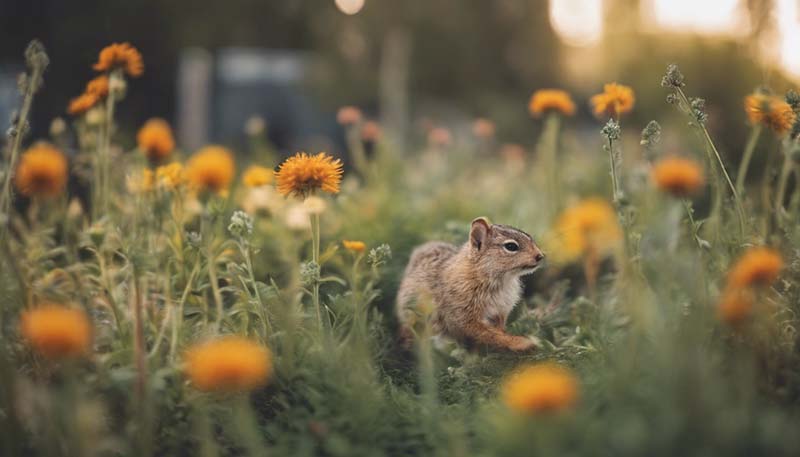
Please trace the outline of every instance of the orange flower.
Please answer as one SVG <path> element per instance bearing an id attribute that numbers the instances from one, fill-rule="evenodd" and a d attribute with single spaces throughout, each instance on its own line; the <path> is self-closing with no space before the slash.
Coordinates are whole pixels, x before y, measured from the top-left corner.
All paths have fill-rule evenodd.
<path id="1" fill-rule="evenodd" d="M 604 91 L 590 98 L 590 102 L 593 107 L 594 114 L 599 118 L 605 116 L 617 118 L 621 115 L 631 111 L 634 105 L 635 99 L 634 92 L 630 87 L 614 83 L 604 84 Z"/>
<path id="2" fill-rule="evenodd" d="M 533 93 L 529 102 L 529 111 L 532 116 L 536 118 L 540 117 L 548 112 L 556 112 L 566 116 L 571 116 L 575 114 L 576 108 L 569 94 L 565 91 L 557 89 L 542 89 Z"/>
<path id="3" fill-rule="evenodd" d="M 167 190 L 173 190 L 180 186 L 183 182 L 183 166 L 178 162 L 174 162 L 167 165 L 157 167 L 155 173 L 155 180 L 158 185 L 159 186 Z"/>
<path id="4" fill-rule="evenodd" d="M 194 386 L 199 390 L 206 391 L 240 392 L 252 390 L 265 384 L 272 373 L 272 363 L 270 351 L 266 347 L 245 338 L 237 336 L 225 336 L 218 339 L 195 345 L 188 350 L 185 357 L 185 371 Z"/>
<path id="5" fill-rule="evenodd" d="M 356 253 L 363 253 L 366 249 L 366 244 L 361 241 L 356 241 L 342 240 L 343 245 L 346 249 Z"/>
<path id="6" fill-rule="evenodd" d="M 740 289 L 755 286 L 768 286 L 776 281 L 783 266 L 783 261 L 779 252 L 773 249 L 765 247 L 754 247 L 747 250 L 736 262 L 729 271 L 728 278 L 729 287 Z"/>
<path id="7" fill-rule="evenodd" d="M 547 244 L 551 244 L 549 251 L 555 253 L 557 259 L 568 261 L 584 256 L 593 255 L 605 255 L 612 252 L 622 238 L 622 232 L 615 211 L 607 201 L 600 198 L 590 198 L 577 203 L 563 211 L 556 221 L 554 229 Z"/>
<path id="8" fill-rule="evenodd" d="M 718 317 L 723 321 L 731 325 L 736 325 L 741 323 L 750 316 L 754 307 L 754 295 L 750 289 L 737 289 L 733 288 L 725 291 L 718 305 L 717 310 Z"/>
<path id="9" fill-rule="evenodd" d="M 360 110 L 356 107 L 352 106 L 343 106 L 338 110 L 337 115 L 337 122 L 344 126 L 352 125 L 356 124 L 360 122 L 362 118 L 362 114 Z"/>
<path id="10" fill-rule="evenodd" d="M 275 175 L 277 190 L 285 196 L 292 194 L 304 198 L 318 190 L 334 194 L 338 193 L 343 172 L 341 161 L 330 156 L 323 152 L 313 156 L 301 152 L 287 159 L 279 168 Z"/>
<path id="11" fill-rule="evenodd" d="M 87 94 L 91 94 L 96 96 L 99 98 L 103 98 L 107 96 L 109 92 L 109 79 L 106 75 L 102 75 L 93 79 L 87 84 L 85 92 Z"/>
<path id="12" fill-rule="evenodd" d="M 510 409 L 520 413 L 551 413 L 567 410 L 573 407 L 577 401 L 579 390 L 578 381 L 571 371 L 554 363 L 546 362 L 525 367 L 517 371 L 507 378 L 502 387 L 502 394 L 504 402 Z"/>
<path id="13" fill-rule="evenodd" d="M 252 165 L 244 173 L 242 178 L 244 185 L 251 188 L 264 186 L 271 183 L 273 178 L 273 171 L 270 169 L 262 166 Z"/>
<path id="14" fill-rule="evenodd" d="M 428 133 L 428 141 L 429 145 L 436 147 L 449 147 L 452 143 L 452 136 L 450 130 L 446 128 L 442 127 L 433 127 Z"/>
<path id="15" fill-rule="evenodd" d="M 159 163 L 170 155 L 175 147 L 175 143 L 170 125 L 165 120 L 158 118 L 154 118 L 149 120 L 142 126 L 137 135 L 137 142 L 139 148 L 151 163 Z"/>
<path id="16" fill-rule="evenodd" d="M 47 304 L 24 312 L 21 317 L 20 326 L 21 333 L 33 349 L 47 358 L 54 359 L 73 357 L 87 353 L 91 343 L 91 324 L 84 311 L 54 304 Z"/>
<path id="17" fill-rule="evenodd" d="M 67 183 L 68 175 L 68 165 L 67 160 L 63 153 L 48 143 L 36 143 L 21 156 L 15 175 L 15 185 L 22 194 L 28 196 L 35 196 L 52 197 L 61 193 Z"/>
<path id="18" fill-rule="evenodd" d="M 472 127 L 472 132 L 474 136 L 480 139 L 489 139 L 495 136 L 496 129 L 495 124 L 491 121 L 485 118 L 478 118 L 473 121 Z"/>
<path id="19" fill-rule="evenodd" d="M 211 145 L 203 148 L 194 155 L 188 162 L 186 172 L 186 177 L 189 183 L 197 190 L 203 191 L 205 190 L 216 193 L 222 193 L 226 191 L 233 179 L 235 171 L 235 165 L 232 153 L 227 148 L 215 145 Z"/>
<path id="20" fill-rule="evenodd" d="M 379 124 L 375 121 L 370 120 L 365 122 L 362 127 L 361 132 L 361 137 L 363 141 L 368 142 L 375 142 L 379 141 L 382 135 L 382 130 Z"/>
<path id="21" fill-rule="evenodd" d="M 93 67 L 94 70 L 101 71 L 110 71 L 116 68 L 120 68 L 131 77 L 138 77 L 142 75 L 144 68 L 142 56 L 138 50 L 128 43 L 114 43 L 101 50 L 99 54 L 98 61 Z"/>
<path id="22" fill-rule="evenodd" d="M 79 115 L 83 114 L 92 108 L 98 103 L 99 99 L 97 95 L 89 93 L 84 93 L 79 96 L 72 99 L 68 105 L 67 112 L 72 115 Z"/>
<path id="23" fill-rule="evenodd" d="M 653 168 L 651 174 L 651 179 L 658 188 L 677 197 L 684 197 L 697 193 L 701 188 L 705 181 L 703 170 L 699 164 L 692 160 L 676 157 L 669 157 L 659 161 Z"/>
<path id="24" fill-rule="evenodd" d="M 783 135 L 791 129 L 796 119 L 796 115 L 791 106 L 782 99 L 778 97 L 760 93 L 756 93 L 745 97 L 744 108 L 750 123 L 754 125 L 761 124 L 772 130 L 779 135 Z"/>

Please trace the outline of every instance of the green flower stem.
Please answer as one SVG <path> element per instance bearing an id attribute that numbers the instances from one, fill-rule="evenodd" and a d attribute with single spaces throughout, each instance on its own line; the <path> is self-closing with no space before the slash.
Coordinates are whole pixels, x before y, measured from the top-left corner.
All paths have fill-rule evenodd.
<path id="1" fill-rule="evenodd" d="M 745 229 L 745 218 L 743 209 L 736 189 L 731 179 L 726 170 L 720 154 L 713 142 L 705 125 L 695 121 L 695 122 L 701 130 L 702 134 L 707 146 L 707 152 L 709 156 L 709 162 L 713 165 L 715 159 L 718 166 L 724 176 L 732 194 L 736 208 L 739 222 L 740 234 L 744 237 Z M 675 90 L 680 99 L 691 112 L 691 103 L 681 88 L 677 87 Z"/>
<path id="2" fill-rule="evenodd" d="M 311 215 L 312 247 L 312 262 L 319 267 L 320 249 L 320 218 L 318 213 Z M 323 328 L 323 323 L 320 305 L 319 294 L 319 282 L 317 279 L 312 286 L 312 300 L 317 316 L 318 324 L 321 332 Z"/>
<path id="3" fill-rule="evenodd" d="M 2 190 L 0 208 L 3 216 L 7 217 L 7 220 L 2 223 L 2 234 L 0 234 L 0 239 L 4 239 L 7 233 L 10 217 L 10 206 L 12 198 L 11 184 L 14 172 L 17 166 L 23 137 L 27 128 L 27 121 L 31 108 L 34 95 L 37 89 L 37 83 L 41 78 L 45 67 L 34 65 L 32 71 L 31 75 L 27 80 L 21 109 L 17 120 L 16 133 L 11 150 L 10 158 L 7 166 Z"/>
<path id="4" fill-rule="evenodd" d="M 742 158 L 737 175 L 736 184 L 736 188 L 739 195 L 743 195 L 744 193 L 746 177 L 753 154 L 761 134 L 762 130 L 761 124 L 756 124 L 751 130 Z"/>
<path id="5" fill-rule="evenodd" d="M 200 265 L 199 257 L 194 265 L 178 304 L 175 319 L 173 320 L 169 357 L 171 361 L 174 361 L 177 353 L 177 346 L 179 337 L 183 322 L 184 309 L 185 303 L 191 290 L 194 279 L 198 273 Z"/>
<path id="6" fill-rule="evenodd" d="M 610 165 L 610 172 L 612 183 L 613 201 L 618 212 L 621 217 L 620 206 L 620 200 L 621 194 L 619 186 L 619 180 L 616 166 L 616 162 L 614 156 L 614 143 L 612 139 L 608 137 L 608 145 L 607 147 L 609 155 Z"/>
<path id="7" fill-rule="evenodd" d="M 784 159 L 779 178 L 775 201 L 775 205 L 776 217 L 780 220 L 785 212 L 784 203 L 787 184 L 792 171 L 792 162 L 790 157 L 788 154 L 784 154 Z"/>
<path id="8" fill-rule="evenodd" d="M 254 296 L 259 306 L 258 312 L 261 317 L 264 333 L 264 338 L 267 340 L 272 333 L 272 328 L 266 308 L 266 304 L 262 300 L 258 286 L 254 276 L 251 256 L 249 246 L 241 246 L 241 250 L 245 260 L 248 272 L 250 284 L 251 284 L 254 290 Z"/>
<path id="9" fill-rule="evenodd" d="M 551 215 L 554 217 L 558 212 L 561 206 L 560 177 L 558 162 L 559 136 L 560 132 L 561 118 L 557 113 L 551 113 L 546 117 L 545 122 L 543 138 L 544 146 L 542 149 L 544 162 L 544 167 L 546 174 L 545 178 L 548 192 L 548 197 L 551 207 Z"/>
<path id="10" fill-rule="evenodd" d="M 202 221 L 204 228 L 202 231 L 203 236 L 206 242 L 206 246 L 205 250 L 207 263 L 208 274 L 216 309 L 216 314 L 214 328 L 214 332 L 217 333 L 220 331 L 223 318 L 223 302 L 218 283 L 218 278 L 216 270 L 216 256 L 214 252 L 212 231 L 213 233 L 213 228 L 208 215 L 204 215 Z"/>
<path id="11" fill-rule="evenodd" d="M 110 159 L 111 139 L 113 128 L 115 101 L 115 92 L 112 87 L 107 96 L 104 128 L 101 146 L 99 150 L 98 165 L 100 172 L 98 179 L 99 182 L 95 183 L 96 187 L 100 189 L 100 193 L 96 195 L 99 200 L 92 203 L 93 211 L 94 215 L 93 219 L 97 219 L 98 211 L 102 210 L 103 215 L 108 214 L 109 204 L 110 176 Z M 122 77 L 118 70 L 114 70 L 109 76 L 110 84 L 113 88 L 113 81 L 118 78 Z"/>

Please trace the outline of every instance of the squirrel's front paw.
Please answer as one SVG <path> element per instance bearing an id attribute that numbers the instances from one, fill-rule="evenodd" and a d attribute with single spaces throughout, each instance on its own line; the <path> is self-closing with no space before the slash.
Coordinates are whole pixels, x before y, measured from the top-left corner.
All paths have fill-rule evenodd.
<path id="1" fill-rule="evenodd" d="M 537 348 L 537 342 L 532 339 L 521 337 L 517 337 L 510 343 L 509 349 L 516 352 L 523 352 L 531 350 Z"/>

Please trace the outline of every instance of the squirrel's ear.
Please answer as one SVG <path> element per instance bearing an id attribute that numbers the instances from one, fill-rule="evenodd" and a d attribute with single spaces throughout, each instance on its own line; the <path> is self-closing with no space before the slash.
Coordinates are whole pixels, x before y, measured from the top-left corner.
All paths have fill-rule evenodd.
<path id="1" fill-rule="evenodd" d="M 471 224 L 470 235 L 470 243 L 475 249 L 480 250 L 483 246 L 490 230 L 491 224 L 486 217 L 480 217 L 473 220 Z"/>

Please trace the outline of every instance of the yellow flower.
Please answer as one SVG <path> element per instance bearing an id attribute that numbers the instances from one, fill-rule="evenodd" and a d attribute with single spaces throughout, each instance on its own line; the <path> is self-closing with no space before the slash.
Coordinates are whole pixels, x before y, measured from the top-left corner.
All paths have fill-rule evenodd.
<path id="1" fill-rule="evenodd" d="M 109 79 L 106 75 L 102 75 L 93 79 L 87 84 L 85 92 L 87 94 L 91 94 L 96 96 L 99 98 L 103 98 L 107 96 L 109 92 Z"/>
<path id="2" fill-rule="evenodd" d="M 342 243 L 345 248 L 350 251 L 357 253 L 363 253 L 366 249 L 366 244 L 361 241 L 355 241 L 343 240 Z"/>
<path id="3" fill-rule="evenodd" d="M 678 197 L 684 197 L 697 193 L 704 186 L 705 179 L 702 167 L 693 160 L 676 157 L 667 157 L 655 164 L 651 173 L 651 178 L 655 185 L 661 190 Z"/>
<path id="4" fill-rule="evenodd" d="M 717 315 L 723 321 L 731 325 L 736 325 L 741 323 L 750 316 L 754 307 L 754 295 L 752 291 L 748 289 L 730 288 L 724 292 L 717 308 Z"/>
<path id="5" fill-rule="evenodd" d="M 634 92 L 630 87 L 614 83 L 609 83 L 604 86 L 604 91 L 590 98 L 590 102 L 593 107 L 594 114 L 599 118 L 605 116 L 615 118 L 632 110 L 635 100 Z"/>
<path id="6" fill-rule="evenodd" d="M 580 257 L 590 255 L 605 255 L 613 251 L 621 239 L 622 233 L 614 210 L 608 202 L 599 198 L 591 198 L 582 201 L 566 209 L 557 219 L 551 239 L 551 243 L 556 244 L 549 250 L 562 260 L 573 260 Z"/>
<path id="7" fill-rule="evenodd" d="M 87 353 L 91 343 L 91 325 L 89 319 L 83 311 L 56 304 L 46 304 L 24 312 L 21 317 L 20 326 L 21 333 L 33 349 L 45 357 L 53 359 L 72 357 Z"/>
<path id="8" fill-rule="evenodd" d="M 337 115 L 337 122 L 341 125 L 345 126 L 352 125 L 356 124 L 360 122 L 362 118 L 362 114 L 360 110 L 356 107 L 352 106 L 343 106 L 338 110 Z"/>
<path id="9" fill-rule="evenodd" d="M 80 115 L 85 113 L 95 106 L 98 102 L 99 98 L 97 95 L 89 93 L 84 93 L 79 96 L 72 99 L 68 105 L 67 112 L 72 115 Z"/>
<path id="10" fill-rule="evenodd" d="M 131 77 L 137 77 L 142 75 L 144 68 L 142 57 L 139 51 L 128 43 L 114 43 L 101 50 L 99 54 L 98 61 L 93 67 L 94 70 L 101 71 L 109 71 L 115 68 L 120 68 Z"/>
<path id="11" fill-rule="evenodd" d="M 137 133 L 137 141 L 138 147 L 151 163 L 158 163 L 166 158 L 171 154 L 175 147 L 175 143 L 170 125 L 164 120 L 159 118 L 148 119 Z"/>
<path id="12" fill-rule="evenodd" d="M 762 124 L 779 135 L 783 135 L 791 129 L 796 119 L 796 115 L 789 104 L 782 99 L 778 97 L 760 93 L 756 93 L 745 97 L 744 108 L 749 120 L 753 125 Z"/>
<path id="13" fill-rule="evenodd" d="M 16 187 L 22 195 L 52 197 L 61 193 L 67 183 L 68 175 L 68 165 L 67 160 L 63 153 L 50 144 L 44 143 L 36 143 L 22 155 L 14 177 Z"/>
<path id="14" fill-rule="evenodd" d="M 245 338 L 237 336 L 226 336 L 191 347 L 185 355 L 185 371 L 194 386 L 199 390 L 208 391 L 240 392 L 252 390 L 265 384 L 272 373 L 272 363 L 270 351 L 266 347 Z"/>
<path id="15" fill-rule="evenodd" d="M 279 168 L 275 175 L 277 189 L 283 196 L 293 195 L 304 197 L 319 190 L 334 194 L 338 193 L 343 171 L 341 161 L 330 156 L 323 152 L 312 156 L 302 152 L 287 159 Z"/>
<path id="16" fill-rule="evenodd" d="M 228 149 L 221 146 L 211 145 L 203 148 L 194 155 L 187 164 L 186 175 L 187 180 L 194 189 L 201 191 L 208 191 L 216 193 L 223 193 L 227 190 L 233 179 L 235 171 L 235 164 L 232 154 Z"/>
<path id="17" fill-rule="evenodd" d="M 273 179 L 273 172 L 271 169 L 261 166 L 253 165 L 246 169 L 243 175 L 243 182 L 246 187 L 260 187 L 271 183 Z"/>
<path id="18" fill-rule="evenodd" d="M 733 288 L 743 288 L 755 286 L 768 286 L 776 281 L 783 266 L 783 261 L 780 253 L 773 249 L 764 247 L 754 247 L 747 250 L 736 262 L 729 271 L 728 278 L 728 285 Z"/>
<path id="19" fill-rule="evenodd" d="M 167 165 L 159 166 L 155 172 L 155 182 L 161 187 L 167 190 L 173 190 L 180 186 L 183 182 L 183 167 L 181 163 L 177 162 L 174 162 Z"/>
<path id="20" fill-rule="evenodd" d="M 502 387 L 502 394 L 504 402 L 511 410 L 521 413 L 527 414 L 559 412 L 572 408 L 577 401 L 579 392 L 578 379 L 567 369 L 552 362 L 547 362 L 527 366 L 517 371 L 507 378 Z"/>
<path id="21" fill-rule="evenodd" d="M 571 116 L 575 114 L 576 108 L 574 103 L 569 94 L 565 91 L 557 89 L 542 89 L 533 93 L 529 102 L 529 112 L 533 117 L 538 118 L 548 112 L 557 112 L 566 116 Z"/>

